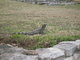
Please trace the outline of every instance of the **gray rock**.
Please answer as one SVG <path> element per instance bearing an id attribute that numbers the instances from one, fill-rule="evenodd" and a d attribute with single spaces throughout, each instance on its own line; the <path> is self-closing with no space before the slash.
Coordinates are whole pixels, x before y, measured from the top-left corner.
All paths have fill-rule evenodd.
<path id="1" fill-rule="evenodd" d="M 14 57 L 9 60 L 38 60 L 38 56 L 31 55 L 27 55 L 19 54 L 15 54 L 15 56 L 12 56 Z"/>
<path id="2" fill-rule="evenodd" d="M 80 40 L 76 40 L 75 43 L 77 47 L 78 50 L 80 50 Z"/>
<path id="3" fill-rule="evenodd" d="M 12 48 L 14 47 L 4 44 L 0 44 L 0 55 L 6 53 L 14 53 L 13 49 Z"/>
<path id="4" fill-rule="evenodd" d="M 0 54 L 9 53 L 22 53 L 23 51 L 27 51 L 26 50 L 22 48 L 12 47 L 5 44 L 6 45 L 0 45 Z"/>
<path id="5" fill-rule="evenodd" d="M 80 60 L 80 51 L 76 51 L 73 56 L 73 60 Z"/>
<path id="6" fill-rule="evenodd" d="M 62 41 L 64 42 L 60 42 L 59 44 L 75 44 L 75 41 Z"/>
<path id="7" fill-rule="evenodd" d="M 53 59 L 57 60 L 61 60 L 59 59 L 63 60 L 65 55 L 64 53 L 65 52 L 57 48 L 40 48 L 42 49 L 37 49 L 39 55 L 37 56 L 39 56 L 39 60 L 55 60 Z"/>
<path id="8" fill-rule="evenodd" d="M 60 44 L 53 46 L 56 48 L 57 48 L 61 49 L 65 51 L 65 56 L 72 56 L 76 50 L 76 45 L 71 43 L 60 43 Z"/>
<path id="9" fill-rule="evenodd" d="M 58 43 L 61 44 L 75 44 L 78 50 L 80 50 L 80 40 L 75 40 L 77 41 L 65 41 Z"/>
<path id="10" fill-rule="evenodd" d="M 10 60 L 14 55 L 11 53 L 5 53 L 0 55 L 0 60 Z"/>
<path id="11" fill-rule="evenodd" d="M 29 55 L 28 57 L 27 55 L 27 60 L 38 60 L 38 56 L 36 55 Z"/>
<path id="12" fill-rule="evenodd" d="M 13 47 L 9 45 L 4 44 L 6 45 L 4 45 L 0 45 L 0 60 L 38 60 L 38 55 L 29 55 L 21 54 L 25 51 L 28 51 L 22 48 Z"/>
<path id="13" fill-rule="evenodd" d="M 0 56 L 0 60 L 38 60 L 38 56 L 34 55 L 36 56 L 32 55 L 25 55 L 17 53 L 12 53 L 14 54 L 10 53 L 6 53 L 1 55 Z"/>
<path id="14" fill-rule="evenodd" d="M 73 56 L 69 57 L 68 57 L 63 60 L 74 60 Z"/>
<path id="15" fill-rule="evenodd" d="M 77 48 L 80 49 L 80 40 L 75 40 L 77 41 L 69 41 L 61 42 L 57 45 L 53 46 L 55 47 L 46 48 L 42 48 L 34 50 L 26 50 L 22 48 L 16 47 L 11 46 L 13 45 L 5 44 L 0 44 L 0 60 L 80 60 L 80 50 L 77 50 Z"/>

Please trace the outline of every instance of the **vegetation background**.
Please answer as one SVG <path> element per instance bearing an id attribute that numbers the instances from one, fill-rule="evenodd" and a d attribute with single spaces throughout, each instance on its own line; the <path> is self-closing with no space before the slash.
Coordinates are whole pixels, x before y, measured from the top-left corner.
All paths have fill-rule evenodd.
<path id="1" fill-rule="evenodd" d="M 60 41 L 64 41 L 73 40 L 80 39 L 80 4 L 70 5 L 65 5 L 55 6 L 39 5 L 32 4 L 20 2 L 15 1 L 11 0 L 0 0 L 0 43 L 4 43 L 17 44 L 19 46 L 21 46 L 27 49 L 31 49 L 42 48 L 50 47 L 60 42 Z M 33 30 L 37 28 L 38 27 L 39 27 L 43 24 L 45 24 L 46 22 L 47 26 L 44 32 L 46 34 L 42 35 L 35 35 L 31 36 L 25 35 L 12 34 L 12 33 L 17 32 L 28 32 Z"/>

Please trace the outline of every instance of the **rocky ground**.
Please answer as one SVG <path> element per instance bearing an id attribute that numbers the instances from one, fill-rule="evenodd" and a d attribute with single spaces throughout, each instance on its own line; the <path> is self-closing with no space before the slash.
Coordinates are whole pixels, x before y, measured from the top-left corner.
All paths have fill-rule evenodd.
<path id="1" fill-rule="evenodd" d="M 0 60 L 80 60 L 80 40 L 75 40 L 77 41 L 67 41 L 61 42 L 58 44 L 52 47 L 48 48 L 41 48 L 34 50 L 27 50 L 16 46 L 16 47 L 13 46 L 9 44 L 2 44 L 4 43 L 0 44 Z"/>

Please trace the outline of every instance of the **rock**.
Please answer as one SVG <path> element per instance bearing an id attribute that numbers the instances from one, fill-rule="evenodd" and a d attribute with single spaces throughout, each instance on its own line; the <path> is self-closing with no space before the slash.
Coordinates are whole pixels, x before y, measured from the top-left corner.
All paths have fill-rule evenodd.
<path id="1" fill-rule="evenodd" d="M 38 60 L 38 55 L 28 55 L 22 53 L 26 51 L 28 52 L 28 50 L 26 50 L 22 48 L 14 47 L 8 44 L 3 44 L 1 45 L 0 46 L 0 60 Z M 33 51 L 29 51 L 30 53 L 35 52 Z"/>
<path id="2" fill-rule="evenodd" d="M 76 51 L 73 56 L 75 58 L 72 60 L 80 60 L 80 51 Z"/>
<path id="3" fill-rule="evenodd" d="M 78 50 L 80 50 L 80 40 L 75 40 L 77 41 L 65 41 L 58 43 L 61 44 L 75 44 Z"/>
<path id="4" fill-rule="evenodd" d="M 34 55 L 36 56 L 30 55 L 26 55 L 14 53 L 13 54 L 9 53 L 5 53 L 5 54 L 0 55 L 0 60 L 38 60 L 38 56 Z"/>
<path id="5" fill-rule="evenodd" d="M 37 49 L 39 55 L 37 56 L 39 56 L 39 60 L 55 60 L 53 59 L 60 60 L 60 59 L 63 60 L 64 58 L 64 54 L 65 56 L 64 51 L 61 50 L 57 48 L 40 48 L 42 49 Z"/>
<path id="6" fill-rule="evenodd" d="M 34 55 L 36 56 L 31 55 L 27 55 L 19 54 L 14 54 L 16 55 L 12 58 L 10 59 L 15 60 L 38 60 L 38 56 Z"/>
<path id="7" fill-rule="evenodd" d="M 22 48 L 16 47 L 11 46 L 13 45 L 7 44 L 2 44 L 4 43 L 0 44 L 0 60 L 80 60 L 80 50 L 77 50 L 77 48 L 80 49 L 80 40 L 75 40 L 77 41 L 69 41 L 61 42 L 53 47 L 47 48 L 42 48 L 34 50 L 27 50 Z"/>
<path id="8" fill-rule="evenodd" d="M 69 57 L 68 57 L 63 60 L 74 60 L 73 57 L 73 56 Z"/>
<path id="9" fill-rule="evenodd" d="M 53 46 L 56 48 L 57 48 L 61 49 L 65 51 L 65 55 L 68 56 L 72 56 L 76 50 L 76 45 L 71 43 L 60 43 L 60 44 Z"/>
<path id="10" fill-rule="evenodd" d="M 11 57 L 13 57 L 13 54 L 11 53 L 2 53 L 4 54 L 0 54 L 0 60 L 10 60 Z"/>
<path id="11" fill-rule="evenodd" d="M 6 53 L 11 53 L 9 52 L 14 53 L 13 48 L 12 50 L 12 46 L 4 44 L 0 44 L 0 55 Z"/>
<path id="12" fill-rule="evenodd" d="M 36 55 L 28 55 L 27 58 L 27 60 L 38 60 L 38 56 Z"/>
<path id="13" fill-rule="evenodd" d="M 75 41 L 62 41 L 64 42 L 60 42 L 59 44 L 75 44 Z"/>
<path id="14" fill-rule="evenodd" d="M 77 47 L 78 50 L 80 50 L 80 40 L 76 40 L 75 43 Z"/>

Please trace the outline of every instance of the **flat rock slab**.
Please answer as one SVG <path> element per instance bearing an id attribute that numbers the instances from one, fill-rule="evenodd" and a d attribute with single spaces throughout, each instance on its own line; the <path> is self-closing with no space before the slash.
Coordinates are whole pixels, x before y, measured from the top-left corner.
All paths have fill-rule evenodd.
<path id="1" fill-rule="evenodd" d="M 14 54 L 10 53 L 5 53 L 0 55 L 0 60 L 23 60 L 27 59 L 27 56 L 21 54 L 13 53 Z"/>
<path id="2" fill-rule="evenodd" d="M 65 56 L 72 56 L 76 50 L 76 45 L 74 44 L 64 43 L 60 43 L 62 44 L 58 44 L 53 47 L 61 49 L 65 51 Z"/>
<path id="3" fill-rule="evenodd" d="M 38 56 L 34 55 L 28 55 L 30 56 L 21 54 L 16 53 L 10 54 L 12 53 L 6 53 L 1 55 L 0 56 L 0 60 L 38 60 Z"/>
<path id="4" fill-rule="evenodd" d="M 75 43 L 77 45 L 77 49 L 80 50 L 80 40 L 76 40 Z"/>
<path id="5" fill-rule="evenodd" d="M 55 60 L 53 59 L 58 60 L 59 59 L 60 60 L 60 59 L 63 60 L 65 55 L 64 53 L 65 52 L 57 48 L 40 48 L 42 49 L 37 49 L 39 55 L 38 55 L 40 60 Z M 59 58 L 59 57 L 60 57 L 61 58 Z"/>
<path id="6" fill-rule="evenodd" d="M 75 41 L 62 41 L 64 42 L 60 42 L 59 44 L 75 44 Z"/>
<path id="7" fill-rule="evenodd" d="M 16 54 L 10 59 L 13 60 L 38 60 L 38 56 L 34 55 L 26 55 L 20 54 Z"/>
<path id="8" fill-rule="evenodd" d="M 65 41 L 58 43 L 61 44 L 72 44 L 76 45 L 77 49 L 80 50 L 80 40 L 75 40 L 77 41 Z"/>
<path id="9" fill-rule="evenodd" d="M 0 60 L 38 60 L 38 55 L 27 55 L 22 53 L 25 51 L 29 52 L 27 51 L 29 50 L 26 50 L 22 48 L 15 47 L 8 45 L 5 44 L 3 45 L 4 44 L 0 45 Z M 29 51 L 31 53 L 29 54 L 33 53 L 33 51 Z"/>
<path id="10" fill-rule="evenodd" d="M 21 48 L 19 48 L 11 46 L 4 44 L 6 45 L 0 45 L 0 55 L 6 53 L 22 53 L 23 51 L 27 51 L 25 49 Z"/>

